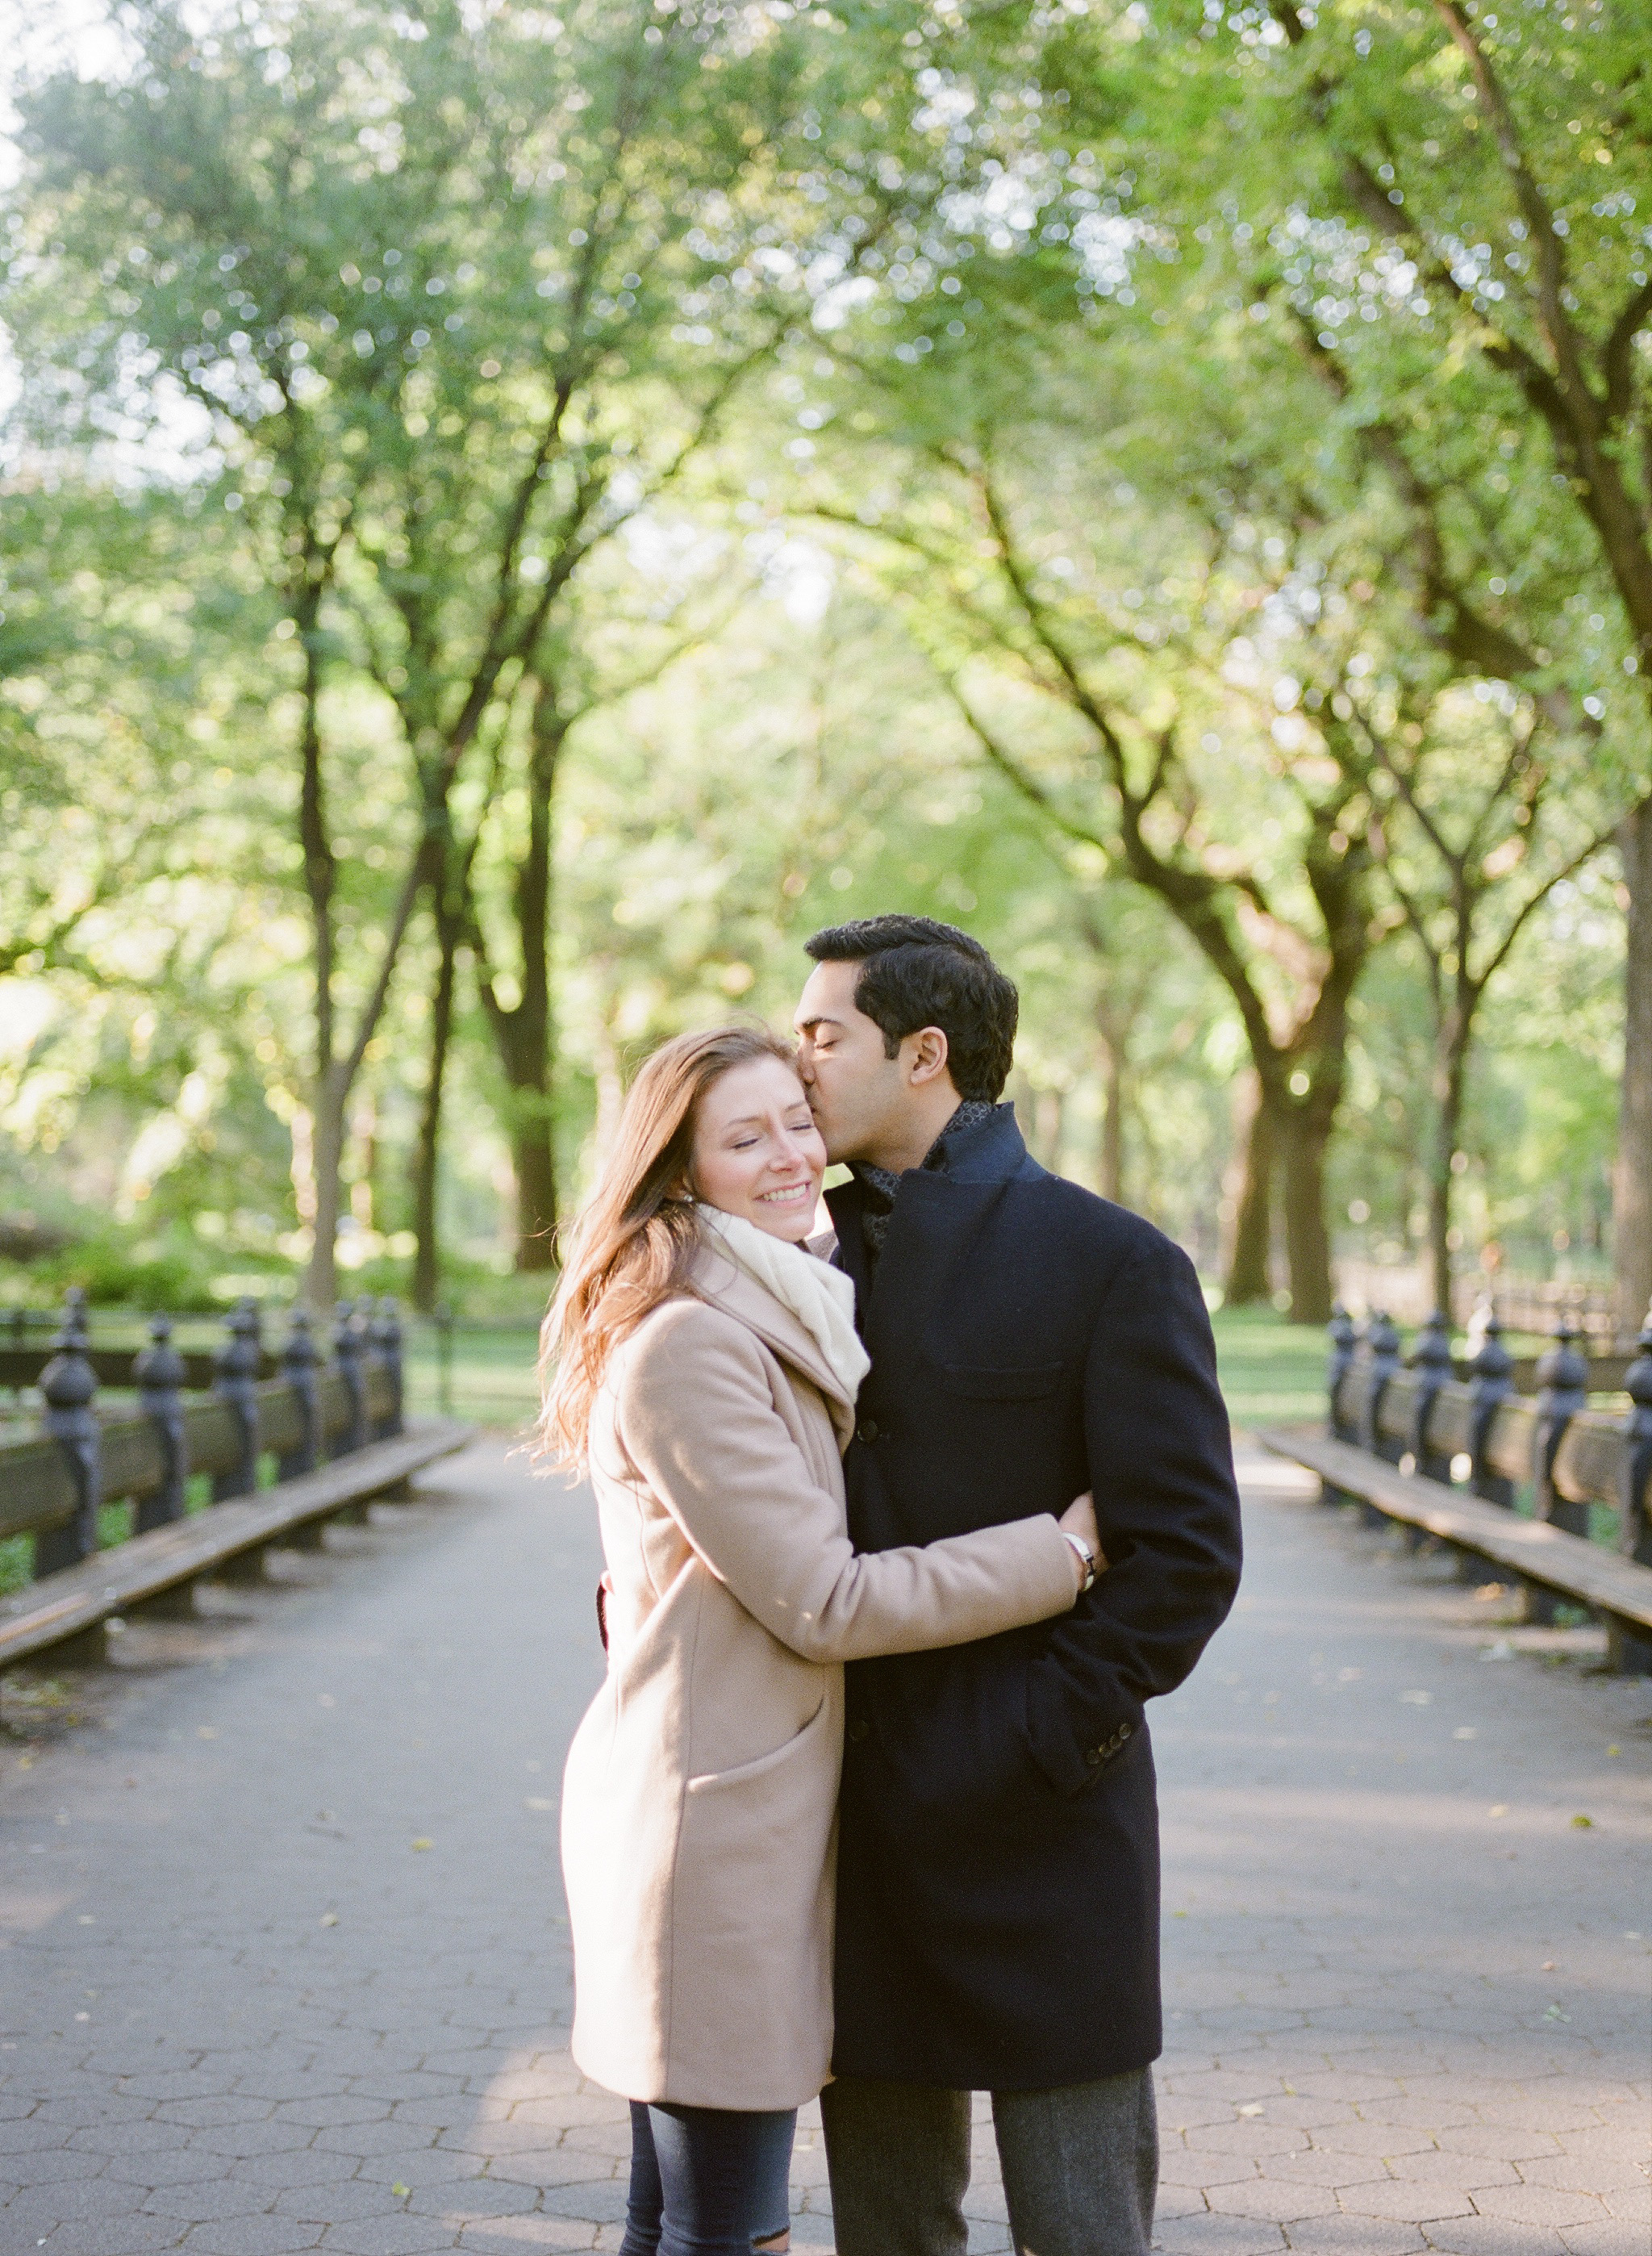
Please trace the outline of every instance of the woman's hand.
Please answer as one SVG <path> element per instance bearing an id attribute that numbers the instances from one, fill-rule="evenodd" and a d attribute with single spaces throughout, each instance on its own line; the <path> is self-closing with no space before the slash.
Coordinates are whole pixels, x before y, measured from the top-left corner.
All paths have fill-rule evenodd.
<path id="1" fill-rule="evenodd" d="M 1076 1536 L 1087 1547 L 1094 1561 L 1094 1572 L 1098 1576 L 1106 1570 L 1107 1563 L 1101 1549 L 1098 1523 L 1092 1492 L 1086 1491 L 1076 1499 L 1059 1517 L 1058 1524 L 1064 1534 Z M 1076 1550 L 1073 1554 L 1075 1575 L 1078 1587 L 1082 1590 L 1085 1582 L 1084 1569 Z"/>

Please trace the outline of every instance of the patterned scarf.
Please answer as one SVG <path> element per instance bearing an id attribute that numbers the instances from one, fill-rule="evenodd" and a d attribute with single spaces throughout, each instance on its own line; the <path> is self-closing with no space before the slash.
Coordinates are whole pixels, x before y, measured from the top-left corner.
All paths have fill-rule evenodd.
<path id="1" fill-rule="evenodd" d="M 869 1259 L 874 1265 L 881 1255 L 901 1181 L 900 1174 L 864 1162 L 851 1162 L 851 1172 L 862 1188 L 862 1231 Z M 963 1100 L 957 1108 L 920 1164 L 924 1171 L 946 1173 L 949 1161 L 949 1144 L 961 1133 L 989 1119 L 996 1107 L 981 1100 Z"/>

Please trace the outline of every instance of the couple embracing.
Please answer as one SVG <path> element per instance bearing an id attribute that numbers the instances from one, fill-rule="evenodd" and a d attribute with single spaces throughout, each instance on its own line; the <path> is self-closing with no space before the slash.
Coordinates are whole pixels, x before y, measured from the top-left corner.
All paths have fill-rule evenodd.
<path id="1" fill-rule="evenodd" d="M 1241 1567 L 1238 1504 L 1207 1313 L 1190 1262 L 1148 1223 L 1038 1167 L 1001 1098 L 1016 1030 L 1016 991 L 971 936 L 929 920 L 892 914 L 816 934 L 792 1044 L 745 1026 L 676 1038 L 642 1067 L 547 1319 L 545 1437 L 554 1455 L 587 1471 L 601 1515 L 608 1678 L 572 1744 L 563 1799 L 563 1854 L 577 1978 L 573 2054 L 583 2072 L 633 2103 L 627 2256 L 740 2256 L 786 2246 L 788 2166 L 798 2105 L 820 2095 L 839 2256 L 962 2256 L 973 2091 L 990 2091 L 1014 2246 L 1038 2256 L 1146 2256 L 1158 2168 L 1150 2063 L 1161 2049 L 1156 1800 L 1144 1703 L 1180 1683 L 1230 1606 Z M 837 1160 L 852 1178 L 826 1195 L 833 1230 L 812 1236 L 824 1170 Z"/>

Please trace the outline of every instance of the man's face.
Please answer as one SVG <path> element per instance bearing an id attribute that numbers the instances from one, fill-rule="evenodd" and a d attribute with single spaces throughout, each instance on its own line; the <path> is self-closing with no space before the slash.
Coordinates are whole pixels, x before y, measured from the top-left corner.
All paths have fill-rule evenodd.
<path id="1" fill-rule="evenodd" d="M 807 981 L 793 1021 L 799 1040 L 798 1069 L 831 1161 L 847 1161 L 868 1155 L 888 1142 L 891 1127 L 902 1118 L 908 1101 L 903 1059 L 886 1056 L 882 1029 L 855 1006 L 854 996 L 861 965 L 854 962 L 819 962 Z"/>

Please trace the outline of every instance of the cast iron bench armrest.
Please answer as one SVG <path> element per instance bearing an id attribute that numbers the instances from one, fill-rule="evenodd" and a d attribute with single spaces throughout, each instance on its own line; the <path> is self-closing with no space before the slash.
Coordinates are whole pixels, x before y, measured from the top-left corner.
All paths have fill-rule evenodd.
<path id="1" fill-rule="evenodd" d="M 472 1438 L 472 1428 L 453 1421 L 420 1421 L 395 1439 L 371 1443 L 312 1473 L 297 1477 L 247 1498 L 218 1504 L 98 1554 L 0 1602 L 0 1669 L 77 1635 L 123 1610 L 209 1572 L 241 1554 L 278 1540 L 283 1535 L 394 1488 L 413 1472 L 461 1448 Z"/>

